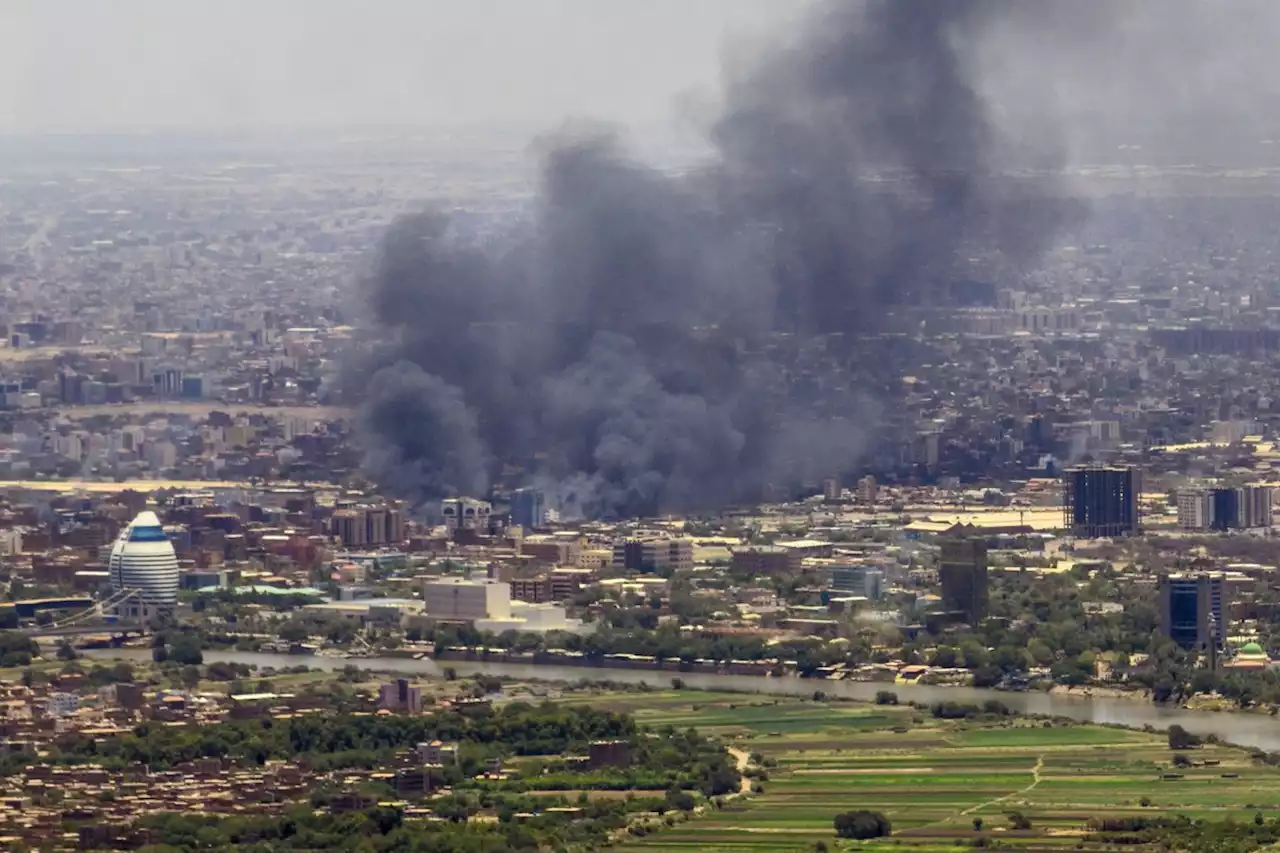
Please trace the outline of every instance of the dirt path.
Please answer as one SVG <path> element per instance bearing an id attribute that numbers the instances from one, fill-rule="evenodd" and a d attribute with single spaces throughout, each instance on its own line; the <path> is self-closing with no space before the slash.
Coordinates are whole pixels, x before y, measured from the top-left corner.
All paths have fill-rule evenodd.
<path id="1" fill-rule="evenodd" d="M 750 753 L 741 750 L 730 748 L 727 751 L 736 759 L 736 767 L 739 773 L 745 773 L 750 761 Z M 744 775 L 741 780 L 740 785 L 739 795 L 743 795 L 751 793 L 751 780 Z"/>
<path id="2" fill-rule="evenodd" d="M 1041 782 L 1041 774 L 1044 764 L 1044 754 L 1037 756 L 1037 761 L 1032 770 L 1033 779 L 1027 786 L 991 800 L 961 811 L 961 815 L 969 815 L 975 812 L 1007 801 L 1012 798 L 1029 793 Z"/>

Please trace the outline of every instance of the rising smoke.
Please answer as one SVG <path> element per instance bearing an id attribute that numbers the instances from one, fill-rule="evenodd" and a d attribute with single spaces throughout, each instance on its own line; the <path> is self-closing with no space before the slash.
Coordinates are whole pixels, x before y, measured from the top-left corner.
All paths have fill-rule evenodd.
<path id="1" fill-rule="evenodd" d="M 368 472 L 380 484 L 417 500 L 482 491 L 501 479 L 547 485 L 567 513 L 607 517 L 702 509 L 760 497 L 763 487 L 810 481 L 855 465 L 881 415 L 874 389 L 878 364 L 853 360 L 821 379 L 796 365 L 823 359 L 824 334 L 864 339 L 894 327 L 904 306 L 936 303 L 977 252 L 997 267 L 1013 269 L 1035 258 L 1059 223 L 1041 200 L 1052 179 L 1004 181 L 996 166 L 1017 147 L 998 132 L 974 80 L 973 45 L 991 21 L 1035 5 L 987 0 L 867 0 L 823 3 L 802 31 L 725 84 L 722 113 L 709 130 L 715 161 L 691 174 L 673 178 L 632 158 L 621 140 L 606 133 L 565 134 L 546 145 L 537 207 L 527 233 L 500 248 L 473 246 L 444 215 L 426 213 L 403 218 L 392 225 L 369 283 L 371 304 L 386 339 L 362 409 Z"/>

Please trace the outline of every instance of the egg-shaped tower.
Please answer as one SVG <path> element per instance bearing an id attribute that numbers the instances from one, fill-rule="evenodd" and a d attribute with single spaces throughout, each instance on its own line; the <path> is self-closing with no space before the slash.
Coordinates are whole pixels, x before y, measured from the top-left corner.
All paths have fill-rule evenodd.
<path id="1" fill-rule="evenodd" d="M 108 569 L 113 592 L 124 590 L 136 590 L 142 603 L 149 608 L 169 608 L 176 603 L 179 584 L 179 568 L 174 548 L 155 513 L 145 510 L 137 516 L 118 537 L 110 553 Z"/>

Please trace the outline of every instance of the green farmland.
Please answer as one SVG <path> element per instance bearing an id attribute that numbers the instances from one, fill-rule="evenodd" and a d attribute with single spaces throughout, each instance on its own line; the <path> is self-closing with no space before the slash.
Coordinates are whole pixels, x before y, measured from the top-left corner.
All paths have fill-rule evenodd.
<path id="1" fill-rule="evenodd" d="M 690 727 L 721 736 L 730 748 L 762 759 L 768 776 L 763 792 L 735 799 L 623 846 L 628 853 L 784 853 L 811 851 L 822 841 L 832 850 L 893 848 L 906 853 L 933 853 L 995 847 L 1035 853 L 1053 851 L 1126 849 L 1086 837 L 1090 818 L 1175 816 L 1252 824 L 1259 813 L 1268 823 L 1280 817 L 1280 769 L 1254 762 L 1247 751 L 1211 744 L 1183 753 L 1192 766 L 1176 767 L 1165 735 L 1094 726 L 1013 718 L 935 720 L 927 710 L 688 691 L 604 695 L 574 700 L 631 712 L 644 724 Z M 837 841 L 833 828 L 834 815 L 854 808 L 882 811 L 892 822 L 893 838 L 873 842 Z M 1031 829 L 1012 830 L 1008 814 L 1018 811 L 1031 821 Z M 1130 844 L 1129 851 L 1151 850 L 1155 847 Z"/>

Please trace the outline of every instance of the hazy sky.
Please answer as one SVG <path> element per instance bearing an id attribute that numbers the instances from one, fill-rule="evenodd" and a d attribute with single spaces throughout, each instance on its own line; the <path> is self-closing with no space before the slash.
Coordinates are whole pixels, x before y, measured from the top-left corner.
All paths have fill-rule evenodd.
<path id="1" fill-rule="evenodd" d="M 676 98 L 713 90 L 726 41 L 768 30 L 802 4 L 789 0 L 0 0 L 0 132 L 38 129 L 87 130 L 140 127 L 245 126 L 352 123 L 544 123 L 565 116 L 591 116 L 616 121 L 651 123 L 669 118 Z"/>

